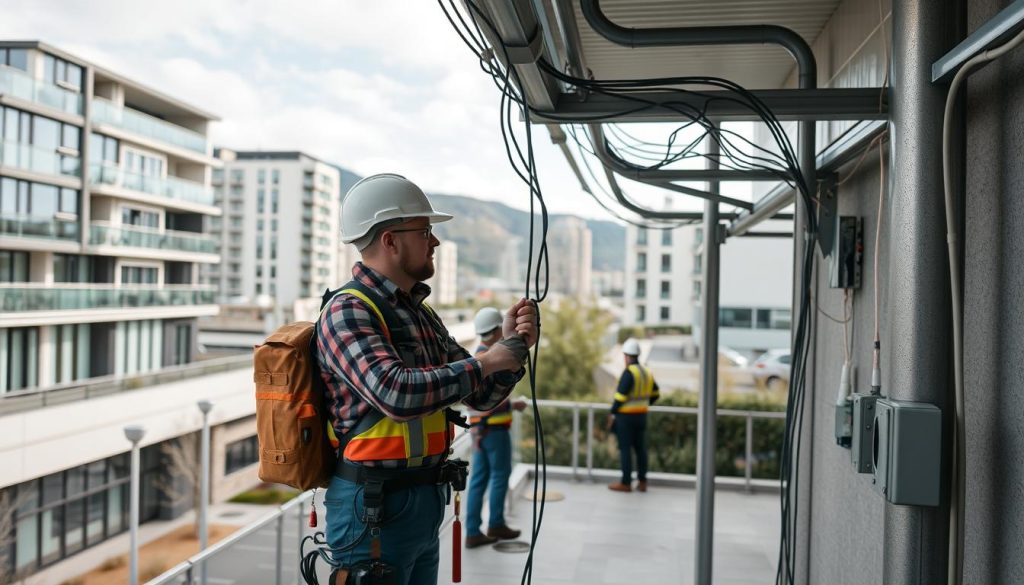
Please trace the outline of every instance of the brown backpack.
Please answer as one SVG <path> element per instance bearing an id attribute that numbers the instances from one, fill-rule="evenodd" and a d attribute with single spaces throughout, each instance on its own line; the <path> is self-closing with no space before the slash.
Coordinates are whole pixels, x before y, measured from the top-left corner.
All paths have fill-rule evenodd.
<path id="1" fill-rule="evenodd" d="M 304 321 L 285 325 L 279 328 L 254 350 L 254 373 L 257 428 L 259 447 L 259 478 L 263 481 L 283 484 L 302 490 L 328 486 L 337 460 L 327 432 L 329 421 L 324 398 L 324 390 L 316 360 L 316 336 L 313 322 Z"/>

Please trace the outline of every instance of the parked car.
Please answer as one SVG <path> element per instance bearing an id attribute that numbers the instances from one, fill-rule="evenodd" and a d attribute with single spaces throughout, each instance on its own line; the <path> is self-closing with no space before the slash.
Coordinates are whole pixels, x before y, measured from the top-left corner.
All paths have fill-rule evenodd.
<path id="1" fill-rule="evenodd" d="M 719 346 L 719 366 L 728 366 L 740 368 L 746 368 L 749 362 L 747 358 L 732 348 L 725 346 Z"/>
<path id="2" fill-rule="evenodd" d="M 764 353 L 753 363 L 751 369 L 755 384 L 759 387 L 774 390 L 780 389 L 789 384 L 791 356 L 789 348 L 784 349 L 774 349 Z"/>

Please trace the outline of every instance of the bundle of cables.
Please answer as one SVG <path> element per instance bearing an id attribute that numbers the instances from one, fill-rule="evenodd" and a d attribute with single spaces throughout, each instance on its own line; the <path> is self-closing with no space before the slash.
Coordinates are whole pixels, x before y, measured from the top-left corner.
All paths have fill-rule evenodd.
<path id="1" fill-rule="evenodd" d="M 473 0 L 464 0 L 468 12 L 464 16 L 454 0 L 437 0 L 450 23 L 478 59 L 481 67 L 493 80 L 501 94 L 501 130 L 509 162 L 529 189 L 531 216 L 536 202 L 540 209 L 541 236 L 534 269 L 534 226 L 531 222 L 526 292 L 537 291 L 536 301 L 542 301 L 547 293 L 547 211 L 537 175 L 532 142 L 531 123 L 539 115 L 566 124 L 582 155 L 597 148 L 591 135 L 589 149 L 578 136 L 585 131 L 573 124 L 609 123 L 609 148 L 621 158 L 639 160 L 635 164 L 647 170 L 660 170 L 687 159 L 698 157 L 714 158 L 721 169 L 764 172 L 796 189 L 803 207 L 803 240 L 799 287 L 799 308 L 794 340 L 790 390 L 780 465 L 782 485 L 780 501 L 782 520 L 776 584 L 793 583 L 796 554 L 794 538 L 797 527 L 797 492 L 808 353 L 810 348 L 811 284 L 817 227 L 812 186 L 805 178 L 789 138 L 780 121 L 757 96 L 732 81 L 710 76 L 697 76 L 617 80 L 593 80 L 568 75 L 541 57 L 537 63 L 542 71 L 573 91 L 611 96 L 626 104 L 622 111 L 583 118 L 533 110 L 524 96 L 521 81 L 505 46 L 490 47 L 486 38 L 501 39 L 497 28 Z M 769 150 L 717 124 L 707 116 L 708 107 L 717 99 L 739 104 L 757 117 L 764 125 L 776 150 Z M 669 111 L 685 122 L 670 133 L 663 145 L 646 142 L 611 124 L 615 119 L 645 111 Z M 544 497 L 537 497 L 537 489 L 546 487 L 543 427 L 534 399 L 536 453 L 534 510 L 530 550 L 521 582 L 531 584 L 535 544 L 543 521 Z M 524 123 L 525 155 L 514 130 L 513 106 L 517 107 Z M 627 222 L 657 229 L 672 229 L 688 222 Z M 536 367 L 539 343 L 530 359 L 530 386 L 536 399 Z M 698 148 L 705 139 L 717 142 L 719 155 L 704 154 Z M 702 131 L 697 138 L 677 144 L 684 131 L 696 125 Z M 666 100 L 663 96 L 676 93 L 681 100 Z M 746 143 L 746 149 L 737 146 L 737 140 Z M 709 94 L 707 88 L 720 90 Z"/>

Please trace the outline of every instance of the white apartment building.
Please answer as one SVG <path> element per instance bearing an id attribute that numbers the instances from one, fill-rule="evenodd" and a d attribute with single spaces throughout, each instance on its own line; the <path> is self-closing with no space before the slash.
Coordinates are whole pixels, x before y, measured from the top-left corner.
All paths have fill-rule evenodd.
<path id="1" fill-rule="evenodd" d="M 200 267 L 220 262 L 215 240 L 203 232 L 207 220 L 221 215 L 210 186 L 211 171 L 221 163 L 213 156 L 206 129 L 216 116 L 41 42 L 0 42 L 0 397 L 0 493 L 19 503 L 12 533 L 0 537 L 10 545 L 0 552 L 0 564 L 10 563 L 19 574 L 29 574 L 127 530 L 127 444 L 119 425 L 147 416 L 167 415 L 169 401 L 195 412 L 193 398 L 148 389 L 165 367 L 194 368 L 197 317 L 217 314 L 214 288 L 200 284 Z M 155 495 L 154 477 L 166 477 L 156 442 L 193 430 L 168 419 L 165 428 L 145 440 L 144 520 L 159 516 L 168 503 Z"/>
<path id="2" fill-rule="evenodd" d="M 434 255 L 435 275 L 425 282 L 433 289 L 429 302 L 437 306 L 445 306 L 455 304 L 458 299 L 458 286 L 457 282 L 458 272 L 458 247 L 456 243 L 451 241 L 443 241 L 435 250 Z"/>
<path id="3" fill-rule="evenodd" d="M 789 340 L 792 270 L 792 242 L 790 238 L 730 238 L 721 248 L 719 341 L 721 345 L 749 353 L 787 346 Z M 656 230 L 627 226 L 627 243 L 624 324 L 651 326 L 692 326 L 694 340 L 699 343 L 702 278 L 703 228 L 699 226 L 685 226 L 671 230 Z M 766 229 L 785 232 L 790 226 L 783 221 L 774 226 L 766 223 Z"/>
<path id="4" fill-rule="evenodd" d="M 658 230 L 628 225 L 626 231 L 626 260 L 625 271 L 623 325 L 687 327 L 693 325 L 694 311 L 693 299 L 694 241 L 697 227 L 686 226 L 671 230 Z"/>
<path id="5" fill-rule="evenodd" d="M 206 132 L 213 115 L 39 42 L 0 43 L 0 97 L 2 136 L 0 162 L 0 393 L 111 374 L 133 374 L 193 360 L 196 317 L 217 313 L 213 289 L 199 285 L 199 266 L 219 263 L 214 240 L 203 232 L 205 218 L 219 216 L 210 187 L 210 171 L 219 164 L 212 156 Z"/>
<path id="6" fill-rule="evenodd" d="M 550 289 L 583 300 L 589 299 L 592 294 L 592 234 L 584 220 L 574 217 L 563 217 L 552 222 L 548 234 L 548 246 L 550 269 Z"/>
<path id="7" fill-rule="evenodd" d="M 348 273 L 339 274 L 340 226 L 340 175 L 337 168 L 302 152 L 288 151 L 234 151 L 219 148 L 218 155 L 224 166 L 213 173 L 214 196 L 224 215 L 219 218 L 211 218 L 211 232 L 217 236 L 223 261 L 220 266 L 208 267 L 207 279 L 220 290 L 220 302 L 244 302 L 281 307 L 289 313 L 298 298 L 320 297 L 326 288 L 334 289 L 348 279 Z"/>

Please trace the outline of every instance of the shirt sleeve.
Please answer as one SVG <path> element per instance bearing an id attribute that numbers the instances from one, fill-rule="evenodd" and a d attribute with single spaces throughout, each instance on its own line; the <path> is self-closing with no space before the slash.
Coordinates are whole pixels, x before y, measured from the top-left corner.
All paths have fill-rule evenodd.
<path id="1" fill-rule="evenodd" d="M 322 357 L 321 361 L 335 377 L 347 384 L 362 398 L 389 418 L 400 421 L 407 421 L 425 416 L 468 397 L 482 384 L 482 366 L 463 349 L 460 358 L 445 365 L 419 368 L 407 367 L 386 337 L 378 319 L 360 299 L 346 295 L 334 300 L 320 320 L 317 335 L 317 345 Z"/>
<path id="2" fill-rule="evenodd" d="M 498 372 L 484 379 L 477 391 L 462 401 L 471 409 L 483 412 L 487 412 L 495 409 L 505 401 L 525 374 L 525 368 L 521 368 L 518 372 L 506 371 Z M 471 354 L 457 343 L 450 335 L 448 345 L 451 349 L 448 356 L 449 361 L 453 361 L 471 358 Z M 478 347 L 477 354 L 481 349 L 486 352 L 487 348 Z"/>
<path id="3" fill-rule="evenodd" d="M 653 389 L 652 394 L 649 400 L 649 404 L 653 405 L 660 397 L 659 386 L 655 381 L 653 384 Z"/>
<path id="4" fill-rule="evenodd" d="M 622 405 L 628 401 L 628 395 L 631 389 L 633 381 L 632 374 L 627 370 L 625 370 L 620 378 L 613 400 L 611 411 L 613 414 L 618 412 Z"/>

